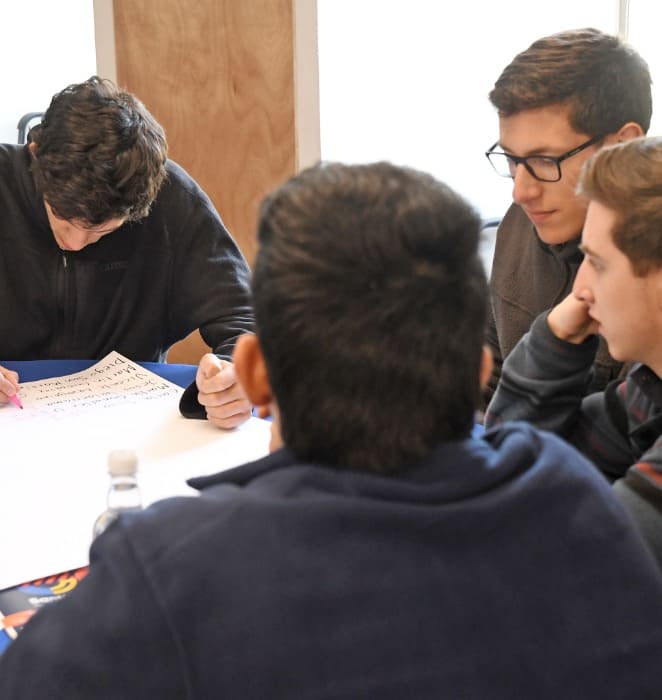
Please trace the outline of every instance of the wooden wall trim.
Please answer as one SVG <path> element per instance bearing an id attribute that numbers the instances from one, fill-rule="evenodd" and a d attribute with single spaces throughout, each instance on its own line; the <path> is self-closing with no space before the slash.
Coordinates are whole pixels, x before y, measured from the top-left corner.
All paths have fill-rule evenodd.
<path id="1" fill-rule="evenodd" d="M 116 82 L 117 78 L 116 69 L 115 35 L 114 31 L 113 0 L 94 0 L 93 8 L 94 16 L 97 75 Z"/>
<path id="2" fill-rule="evenodd" d="M 298 171 L 318 162 L 321 156 L 320 127 L 319 71 L 318 49 L 317 0 L 294 0 L 294 52 L 296 167 Z"/>
<path id="3" fill-rule="evenodd" d="M 179 0 L 114 0 L 115 45 L 118 83 L 138 96 L 165 128 L 172 157 L 186 169 L 209 195 L 249 261 L 253 260 L 256 244 L 254 231 L 259 202 L 268 191 L 296 171 L 293 14 L 292 0 L 199 0 L 186 4 Z"/>
<path id="4" fill-rule="evenodd" d="M 139 97 L 165 129 L 171 157 L 182 165 L 209 195 L 247 259 L 252 264 L 256 248 L 255 230 L 259 203 L 267 193 L 303 167 L 319 160 L 319 105 L 316 0 L 95 0 L 98 72 Z M 176 345 L 169 355 L 169 361 L 197 361 L 206 348 L 198 336 L 185 342 L 184 355 Z M 114 54 L 103 44 L 109 42 L 114 49 Z"/>

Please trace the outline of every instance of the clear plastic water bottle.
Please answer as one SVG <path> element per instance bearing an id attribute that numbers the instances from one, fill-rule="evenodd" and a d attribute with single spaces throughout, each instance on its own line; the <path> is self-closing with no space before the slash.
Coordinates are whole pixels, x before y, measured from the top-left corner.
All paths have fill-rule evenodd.
<path id="1" fill-rule="evenodd" d="M 107 495 L 107 508 L 96 520 L 93 527 L 93 539 L 99 535 L 123 512 L 137 511 L 142 509 L 142 498 L 137 478 L 138 462 L 136 453 L 132 450 L 114 450 L 108 454 L 108 472 L 110 476 L 110 483 Z"/>

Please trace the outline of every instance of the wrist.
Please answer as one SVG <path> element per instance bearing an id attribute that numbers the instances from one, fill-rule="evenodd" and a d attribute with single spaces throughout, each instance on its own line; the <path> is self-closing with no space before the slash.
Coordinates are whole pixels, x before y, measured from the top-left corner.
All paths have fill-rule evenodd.
<path id="1" fill-rule="evenodd" d="M 578 345 L 583 343 L 591 333 L 588 332 L 586 328 L 578 329 L 572 329 L 565 327 L 553 309 L 547 317 L 547 323 L 551 331 L 558 339 L 569 343 Z"/>

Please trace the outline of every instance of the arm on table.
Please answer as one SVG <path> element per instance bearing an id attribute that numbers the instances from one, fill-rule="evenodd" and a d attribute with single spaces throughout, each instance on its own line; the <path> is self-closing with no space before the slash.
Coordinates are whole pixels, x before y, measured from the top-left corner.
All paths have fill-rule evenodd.
<path id="1" fill-rule="evenodd" d="M 207 418 L 216 426 L 226 429 L 234 428 L 246 421 L 251 415 L 253 409 L 237 379 L 233 364 L 208 352 L 201 360 L 196 377 L 196 382 L 187 388 L 180 402 L 180 409 L 183 415 L 190 418 Z"/>
<path id="2" fill-rule="evenodd" d="M 180 190 L 177 195 L 187 197 L 186 219 L 179 222 L 182 235 L 177 238 L 171 300 L 173 337 L 183 337 L 197 327 L 202 338 L 217 357 L 204 355 L 194 384 L 188 387 L 181 399 L 180 410 L 184 416 L 191 418 L 209 418 L 214 424 L 224 428 L 233 428 L 250 417 L 250 410 L 241 404 L 243 398 L 241 390 L 236 384 L 230 360 L 236 339 L 244 333 L 253 331 L 254 325 L 249 286 L 250 271 L 244 257 L 207 196 L 190 182 L 183 196 Z M 183 181 L 187 181 L 187 176 L 180 174 Z"/>

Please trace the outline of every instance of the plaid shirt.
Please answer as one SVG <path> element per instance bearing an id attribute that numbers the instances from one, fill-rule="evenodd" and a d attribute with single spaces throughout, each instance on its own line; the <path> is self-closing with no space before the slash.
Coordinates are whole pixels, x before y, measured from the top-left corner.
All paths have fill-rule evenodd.
<path id="1" fill-rule="evenodd" d="M 612 382 L 602 391 L 585 396 L 590 380 L 592 363 L 598 346 L 598 337 L 591 337 L 579 345 L 566 342 L 556 337 L 549 328 L 546 312 L 538 317 L 504 363 L 501 381 L 484 417 L 486 427 L 514 420 L 527 420 L 542 428 L 560 434 L 591 459 L 610 481 L 615 482 L 615 488 L 634 516 L 662 564 L 662 381 L 647 365 L 635 365 L 625 380 Z"/>

